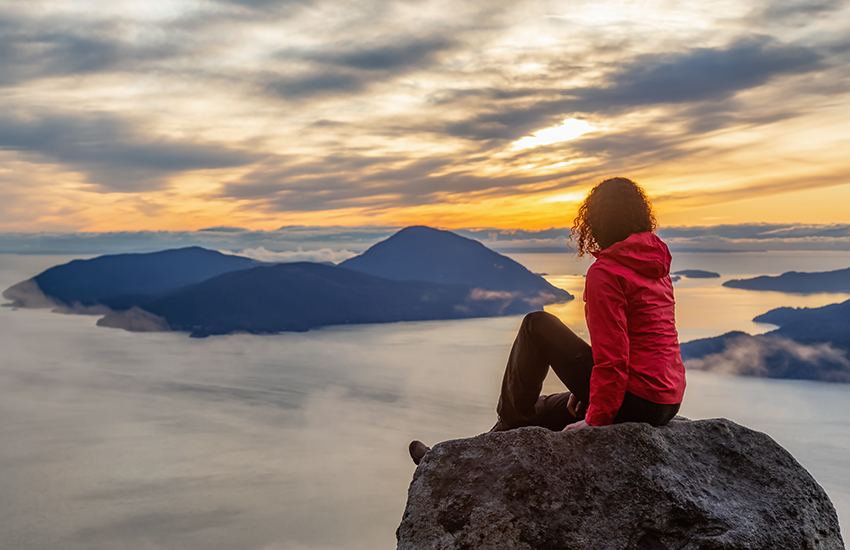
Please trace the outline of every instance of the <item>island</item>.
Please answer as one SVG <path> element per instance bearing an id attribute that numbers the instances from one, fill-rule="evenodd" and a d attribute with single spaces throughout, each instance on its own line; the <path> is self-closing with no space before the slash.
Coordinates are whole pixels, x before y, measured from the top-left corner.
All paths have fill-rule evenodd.
<path id="1" fill-rule="evenodd" d="M 762 276 L 746 279 L 735 279 L 724 282 L 723 287 L 762 291 L 774 291 L 805 294 L 818 293 L 837 293 L 850 292 L 850 268 L 838 270 L 825 272 L 799 272 L 793 271 L 784 273 L 778 276 Z"/>
<path id="2" fill-rule="evenodd" d="M 128 307 L 150 298 L 224 273 L 251 268 L 263 264 L 255 260 L 197 247 L 189 247 L 146 253 L 107 255 L 85 260 L 74 260 L 68 263 L 50 268 L 32 278 L 12 286 L 3 292 L 3 297 L 11 301 L 9 306 L 27 308 L 54 307 L 82 309 L 104 305 L 107 300 L 114 304 L 125 302 Z"/>
<path id="3" fill-rule="evenodd" d="M 489 249 L 479 242 L 445 231 L 418 226 L 406 228 L 339 266 L 306 262 L 279 264 L 263 264 L 250 259 L 195 247 L 150 253 L 104 256 L 90 260 L 77 260 L 48 270 L 3 292 L 15 307 L 58 307 L 71 312 L 104 314 L 97 325 L 136 331 L 169 330 L 184 331 L 196 336 L 245 332 L 257 334 L 307 330 L 330 325 L 486 317 L 524 314 L 550 304 L 571 300 L 574 296 L 554 286 L 516 262 Z"/>
<path id="4" fill-rule="evenodd" d="M 721 274 L 713 272 L 701 270 L 691 269 L 686 270 L 680 270 L 671 274 L 681 276 L 687 278 L 697 279 L 712 278 L 719 278 Z"/>
<path id="5" fill-rule="evenodd" d="M 536 299 L 542 303 L 552 303 L 573 299 L 569 293 L 550 284 L 541 276 L 533 273 L 517 262 L 488 248 L 479 242 L 453 233 L 424 226 L 413 226 L 404 229 L 385 240 L 376 244 L 363 253 L 340 263 L 341 267 L 388 279 L 408 281 L 415 280 L 444 284 L 460 284 L 493 291 L 519 292 L 527 299 Z"/>
<path id="6" fill-rule="evenodd" d="M 721 371 L 733 374 L 761 377 L 810 380 L 850 383 L 850 300 L 844 302 L 816 308 L 778 308 L 756 317 L 752 321 L 777 325 L 777 329 L 762 335 L 752 335 L 739 331 L 735 331 L 711 338 L 700 339 L 681 344 L 682 355 L 688 369 Z"/>

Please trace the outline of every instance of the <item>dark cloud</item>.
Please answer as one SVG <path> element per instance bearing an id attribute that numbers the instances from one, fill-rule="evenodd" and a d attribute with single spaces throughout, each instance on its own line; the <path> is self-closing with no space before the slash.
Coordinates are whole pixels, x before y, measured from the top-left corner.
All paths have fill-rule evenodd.
<path id="1" fill-rule="evenodd" d="M 307 4 L 308 0 L 212 0 L 220 4 L 230 5 L 254 9 L 285 8 Z"/>
<path id="2" fill-rule="evenodd" d="M 811 22 L 811 18 L 822 16 L 844 8 L 848 4 L 843 0 L 769 0 L 765 5 L 753 11 L 748 18 L 750 21 L 764 24 L 789 23 L 801 26 Z"/>
<path id="3" fill-rule="evenodd" d="M 268 75 L 263 78 L 263 89 L 270 94 L 285 99 L 296 99 L 304 97 L 313 98 L 318 95 L 332 93 L 356 93 L 365 89 L 370 80 L 364 75 L 335 70 L 319 71 L 304 75 L 290 77 L 282 75 Z"/>
<path id="4" fill-rule="evenodd" d="M 56 20 L 49 18 L 27 18 L 13 17 L 0 14 L 0 86 L 9 86 L 40 78 L 110 72 L 129 72 L 143 70 L 158 62 L 184 55 L 186 45 L 168 40 L 130 40 L 126 37 L 133 34 L 126 23 L 117 20 L 101 22 Z"/>
<path id="5" fill-rule="evenodd" d="M 179 172 L 240 166 L 259 160 L 260 156 L 220 145 L 171 139 L 148 134 L 136 123 L 104 113 L 37 114 L 8 111 L 0 116 L 0 149 L 40 154 L 54 162 L 63 163 L 87 173 L 91 182 L 113 191 L 137 191 L 162 185 L 164 178 Z"/>
<path id="6" fill-rule="evenodd" d="M 400 71 L 429 66 L 434 62 L 437 54 L 458 47 L 457 42 L 444 36 L 434 36 L 425 38 L 406 38 L 389 41 L 385 44 L 374 46 L 365 46 L 354 44 L 345 44 L 337 45 L 333 49 L 307 53 L 304 58 L 321 63 L 356 69 L 371 71 Z"/>
<path id="7" fill-rule="evenodd" d="M 309 62 L 312 68 L 303 73 L 296 74 L 268 73 L 261 76 L 262 86 L 267 93 L 286 99 L 311 98 L 326 94 L 352 94 L 361 92 L 374 83 L 395 78 L 412 71 L 425 69 L 438 62 L 439 54 L 458 46 L 457 41 L 441 36 L 422 38 L 402 38 L 395 40 L 386 40 L 381 44 L 364 45 L 352 43 L 342 43 L 329 45 L 318 51 L 282 51 L 276 57 L 283 60 Z"/>
<path id="8" fill-rule="evenodd" d="M 779 44 L 766 37 L 739 39 L 723 49 L 697 48 L 678 53 L 662 53 L 641 55 L 608 74 L 601 86 L 565 89 L 561 91 L 562 98 L 539 101 L 517 107 L 511 101 L 503 109 L 491 103 L 496 110 L 478 115 L 467 120 L 449 123 L 444 130 L 450 135 L 479 140 L 514 140 L 535 130 L 555 124 L 566 117 L 592 113 L 615 113 L 649 105 L 715 102 L 727 99 L 738 92 L 760 86 L 777 76 L 822 70 L 823 55 L 811 47 Z M 496 97 L 490 90 L 480 94 Z M 531 98 L 540 92 L 534 89 Z"/>
<path id="9" fill-rule="evenodd" d="M 776 76 L 818 70 L 822 55 L 809 47 L 777 44 L 767 37 L 741 39 L 724 49 L 697 48 L 682 54 L 655 54 L 640 56 L 613 77 L 611 85 L 605 88 L 580 91 L 582 111 L 594 106 L 594 111 L 612 105 L 641 105 L 663 103 L 695 102 L 705 100 L 716 101 L 739 91 L 759 86 Z"/>

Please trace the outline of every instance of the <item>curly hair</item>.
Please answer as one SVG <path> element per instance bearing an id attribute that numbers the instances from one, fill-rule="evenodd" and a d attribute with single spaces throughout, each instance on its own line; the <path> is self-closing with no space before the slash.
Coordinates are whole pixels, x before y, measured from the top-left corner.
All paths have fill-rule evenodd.
<path id="1" fill-rule="evenodd" d="M 593 188 L 579 207 L 578 214 L 574 221 L 569 240 L 577 243 L 577 256 L 582 257 L 586 254 L 602 250 L 636 233 L 657 230 L 657 221 L 649 199 L 643 189 L 632 180 L 622 177 L 614 177 L 602 181 Z"/>

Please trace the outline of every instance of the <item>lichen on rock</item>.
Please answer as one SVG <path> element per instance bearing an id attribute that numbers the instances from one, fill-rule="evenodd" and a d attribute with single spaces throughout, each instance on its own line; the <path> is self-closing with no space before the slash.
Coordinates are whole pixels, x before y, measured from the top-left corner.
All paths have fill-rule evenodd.
<path id="1" fill-rule="evenodd" d="M 825 492 L 793 456 L 767 435 L 723 419 L 692 421 L 678 418 L 661 429 L 637 422 L 570 432 L 552 432 L 542 428 L 530 427 L 437 444 L 422 460 L 410 485 L 407 505 L 397 533 L 399 550 L 506 549 L 622 550 L 843 549 L 837 515 Z"/>

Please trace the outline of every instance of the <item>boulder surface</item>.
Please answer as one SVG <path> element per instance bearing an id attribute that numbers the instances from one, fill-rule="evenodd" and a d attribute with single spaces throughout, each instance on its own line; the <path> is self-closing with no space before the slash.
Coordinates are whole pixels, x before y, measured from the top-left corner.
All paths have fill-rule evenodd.
<path id="1" fill-rule="evenodd" d="M 836 513 L 826 493 L 793 456 L 768 436 L 725 419 L 690 421 L 678 417 L 666 427 L 656 428 L 638 422 L 559 433 L 532 427 L 440 443 L 427 453 L 417 468 L 409 489 L 407 506 L 397 532 L 398 550 L 499 549 L 625 550 L 844 549 Z"/>

